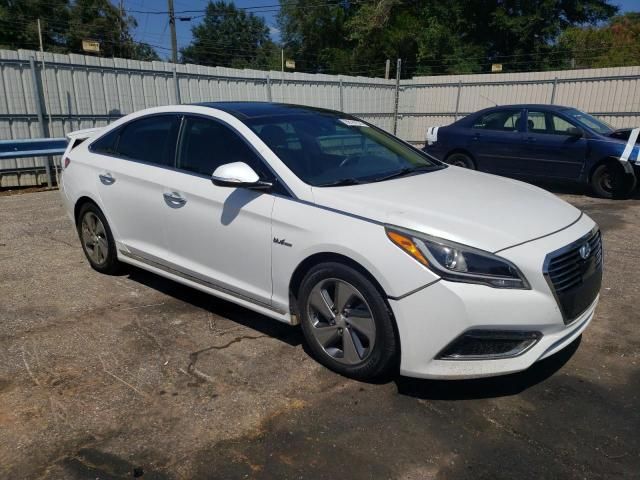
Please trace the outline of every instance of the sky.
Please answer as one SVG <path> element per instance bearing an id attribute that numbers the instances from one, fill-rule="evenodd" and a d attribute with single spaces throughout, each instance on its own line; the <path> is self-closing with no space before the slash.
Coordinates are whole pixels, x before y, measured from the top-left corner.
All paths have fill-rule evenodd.
<path id="1" fill-rule="evenodd" d="M 134 39 L 139 42 L 145 42 L 155 46 L 164 47 L 156 49 L 161 58 L 168 58 L 170 55 L 171 41 L 167 14 L 137 13 L 141 12 L 167 12 L 167 0 L 124 0 L 124 7 L 127 12 L 136 18 L 138 26 L 134 32 Z M 270 29 L 272 41 L 279 42 L 280 38 L 276 17 L 278 9 L 273 7 L 279 4 L 279 0 L 234 0 L 235 5 L 241 8 L 249 7 L 258 15 L 264 18 Z M 174 9 L 177 17 L 184 16 L 198 17 L 199 13 L 178 13 L 182 11 L 203 10 L 209 0 L 174 0 Z M 179 49 L 188 45 L 191 40 L 191 27 L 201 22 L 201 18 L 194 18 L 190 21 L 176 21 L 176 36 Z M 115 5 L 119 4 L 118 0 L 111 0 Z"/>
<path id="2" fill-rule="evenodd" d="M 161 47 L 156 49 L 161 58 L 168 58 L 170 54 L 171 42 L 167 14 L 139 13 L 143 12 L 167 12 L 167 0 L 124 0 L 124 6 L 127 12 L 136 18 L 138 26 L 134 33 L 134 40 Z M 182 11 L 203 10 L 209 0 L 174 0 L 174 6 L 176 13 L 176 17 L 185 16 L 197 17 L 189 21 L 176 21 L 178 49 L 187 46 L 191 40 L 191 29 L 192 25 L 199 23 L 198 13 L 178 13 Z M 272 40 L 280 42 L 280 33 L 277 27 L 277 21 L 276 17 L 278 9 L 272 6 L 279 4 L 279 0 L 233 0 L 237 7 L 244 8 L 249 7 L 258 15 L 264 18 L 270 29 Z M 640 0 L 615 0 L 611 3 L 619 5 L 621 12 L 640 11 Z M 119 4 L 118 0 L 111 0 L 115 4 Z"/>

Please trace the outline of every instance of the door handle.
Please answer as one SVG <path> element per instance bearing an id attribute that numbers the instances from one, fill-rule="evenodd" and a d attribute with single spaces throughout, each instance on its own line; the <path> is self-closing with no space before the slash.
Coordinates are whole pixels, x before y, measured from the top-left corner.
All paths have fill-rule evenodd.
<path id="1" fill-rule="evenodd" d="M 183 206 L 188 201 L 177 192 L 170 192 L 168 193 L 164 193 L 163 195 L 165 199 L 170 205 L 171 206 Z"/>
<path id="2" fill-rule="evenodd" d="M 474 137 L 473 135 L 472 140 L 477 141 L 480 139 L 480 135 L 478 134 L 474 134 Z"/>
<path id="3" fill-rule="evenodd" d="M 112 185 L 116 181 L 114 177 L 109 173 L 108 172 L 104 174 L 100 174 L 99 177 L 100 181 L 105 185 Z"/>
<path id="4" fill-rule="evenodd" d="M 527 137 L 527 141 L 530 142 L 535 142 L 536 140 L 536 138 L 534 137 Z"/>

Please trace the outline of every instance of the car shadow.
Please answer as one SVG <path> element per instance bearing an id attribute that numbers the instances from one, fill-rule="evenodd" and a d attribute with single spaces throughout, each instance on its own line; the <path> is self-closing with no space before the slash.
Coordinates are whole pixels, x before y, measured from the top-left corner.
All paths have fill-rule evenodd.
<path id="1" fill-rule="evenodd" d="M 581 342 L 581 335 L 561 351 L 543 360 L 537 362 L 528 369 L 524 371 L 512 374 L 487 378 L 464 380 L 432 380 L 418 379 L 400 376 L 395 381 L 399 394 L 421 399 L 438 400 L 463 400 L 502 397 L 515 395 L 547 379 L 564 366 L 577 350 Z"/>
<path id="2" fill-rule="evenodd" d="M 302 333 L 299 328 L 294 328 L 290 325 L 283 323 L 233 303 L 214 296 L 133 266 L 127 266 L 129 278 L 164 294 L 207 311 L 215 315 L 223 317 L 246 327 L 283 342 L 291 346 L 299 346 L 302 342 Z"/>

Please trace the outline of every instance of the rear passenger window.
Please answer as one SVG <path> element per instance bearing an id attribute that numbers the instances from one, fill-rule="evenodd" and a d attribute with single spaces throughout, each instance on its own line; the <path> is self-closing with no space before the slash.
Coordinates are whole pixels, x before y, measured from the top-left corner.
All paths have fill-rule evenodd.
<path id="1" fill-rule="evenodd" d="M 472 128 L 481 129 L 503 131 L 516 131 L 519 129 L 521 118 L 521 110 L 498 110 L 480 116 L 473 124 Z"/>
<path id="2" fill-rule="evenodd" d="M 96 153 L 112 155 L 116 153 L 116 147 L 121 128 L 113 130 L 95 141 L 90 145 L 90 150 Z"/>
<path id="3" fill-rule="evenodd" d="M 186 117 L 180 143 L 180 150 L 178 158 L 178 168 L 191 172 L 209 176 L 213 173 L 216 168 L 225 164 L 237 162 L 243 162 L 249 165 L 260 175 L 264 175 L 264 169 L 261 161 L 253 151 L 242 139 L 238 134 L 229 127 L 217 121 L 200 117 Z"/>
<path id="4" fill-rule="evenodd" d="M 116 149 L 117 155 L 121 157 L 166 166 L 174 166 L 174 161 L 176 140 L 179 127 L 179 117 L 175 115 L 155 115 L 134 121 L 122 127 Z"/>

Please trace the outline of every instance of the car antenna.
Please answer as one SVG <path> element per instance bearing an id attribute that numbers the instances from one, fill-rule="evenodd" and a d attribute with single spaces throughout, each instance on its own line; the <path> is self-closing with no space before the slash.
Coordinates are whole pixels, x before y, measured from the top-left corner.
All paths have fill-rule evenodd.
<path id="1" fill-rule="evenodd" d="M 484 96 L 485 95 L 480 94 L 481 97 L 489 101 L 489 102 L 494 103 L 494 106 L 498 106 L 498 103 L 488 97 Z"/>

